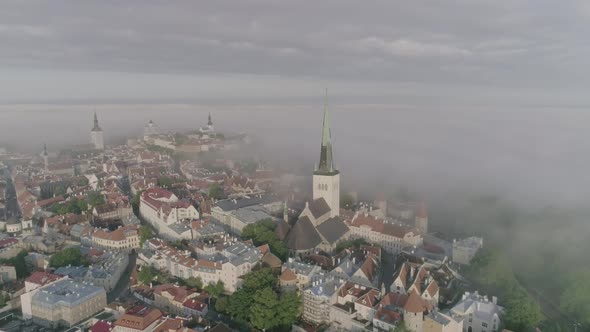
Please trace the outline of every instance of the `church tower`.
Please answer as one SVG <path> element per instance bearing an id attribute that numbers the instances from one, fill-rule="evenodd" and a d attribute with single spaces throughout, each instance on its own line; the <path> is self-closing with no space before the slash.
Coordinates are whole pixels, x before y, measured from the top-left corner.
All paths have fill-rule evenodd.
<path id="1" fill-rule="evenodd" d="M 94 126 L 91 131 L 90 135 L 91 139 L 91 143 L 93 144 L 95 149 L 100 150 L 104 150 L 103 132 L 99 125 L 96 112 L 94 114 Z"/>
<path id="2" fill-rule="evenodd" d="M 208 121 L 207 125 L 208 129 L 210 132 L 214 132 L 214 129 L 212 119 L 211 113 L 209 113 L 208 116 Z"/>
<path id="3" fill-rule="evenodd" d="M 48 157 L 47 147 L 45 143 L 44 145 L 44 149 L 42 155 L 42 156 L 44 163 L 44 168 L 46 172 L 48 169 Z"/>
<path id="4" fill-rule="evenodd" d="M 426 205 L 424 201 L 422 201 L 418 203 L 417 208 L 415 214 L 415 226 L 422 234 L 426 234 L 428 231 L 428 216 L 427 209 Z"/>
<path id="5" fill-rule="evenodd" d="M 313 200 L 323 198 L 329 206 L 331 210 L 330 217 L 334 217 L 339 215 L 340 205 L 340 172 L 334 167 L 331 137 L 331 132 L 329 124 L 329 116 L 326 101 L 324 109 L 324 112 L 320 158 L 319 163 L 313 174 Z M 326 91 L 326 100 L 327 98 L 327 89 Z"/>

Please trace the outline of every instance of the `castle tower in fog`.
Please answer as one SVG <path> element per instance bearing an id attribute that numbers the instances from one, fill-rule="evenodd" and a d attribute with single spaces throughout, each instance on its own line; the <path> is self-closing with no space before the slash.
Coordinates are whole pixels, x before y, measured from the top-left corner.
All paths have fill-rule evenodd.
<path id="1" fill-rule="evenodd" d="M 103 150 L 104 148 L 104 141 L 103 132 L 99 125 L 96 112 L 94 114 L 94 125 L 92 129 L 90 134 L 91 142 L 94 146 L 95 149 L 99 150 Z"/>
<path id="2" fill-rule="evenodd" d="M 324 109 L 323 125 L 322 130 L 322 137 L 319 162 L 313 174 L 313 199 L 316 200 L 323 197 L 324 199 L 331 209 L 331 213 L 330 217 L 334 217 L 339 215 L 340 207 L 340 173 L 334 166 L 332 145 L 331 136 L 331 130 L 329 124 L 329 116 L 326 102 Z M 327 98 L 327 90 L 326 92 L 326 100 Z"/>

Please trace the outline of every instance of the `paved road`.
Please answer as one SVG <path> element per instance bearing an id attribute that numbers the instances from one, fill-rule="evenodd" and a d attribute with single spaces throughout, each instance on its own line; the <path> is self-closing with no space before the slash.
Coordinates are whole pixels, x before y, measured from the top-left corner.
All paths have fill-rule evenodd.
<path id="1" fill-rule="evenodd" d="M 7 211 L 7 216 L 9 219 L 12 215 L 18 217 L 19 215 L 19 211 L 18 204 L 16 198 L 16 192 L 12 181 L 9 177 L 5 177 L 6 183 L 7 184 L 6 189 L 6 203 L 5 203 Z"/>
<path id="2" fill-rule="evenodd" d="M 110 303 L 116 300 L 117 298 L 127 296 L 130 294 L 129 285 L 129 280 L 131 273 L 135 268 L 136 264 L 137 254 L 133 253 L 129 255 L 129 263 L 126 269 L 119 280 L 119 281 L 112 291 L 108 293 L 107 298 L 107 302 Z"/>

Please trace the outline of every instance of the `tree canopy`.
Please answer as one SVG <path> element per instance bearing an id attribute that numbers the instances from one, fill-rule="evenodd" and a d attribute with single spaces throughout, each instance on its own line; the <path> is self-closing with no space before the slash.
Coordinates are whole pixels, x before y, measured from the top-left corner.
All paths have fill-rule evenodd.
<path id="1" fill-rule="evenodd" d="M 149 285 L 152 282 L 154 278 L 154 274 L 151 267 L 149 266 L 142 266 L 138 273 L 138 281 L 145 285 Z"/>
<path id="2" fill-rule="evenodd" d="M 567 313 L 575 317 L 582 324 L 590 328 L 590 283 L 588 282 L 590 279 L 590 269 L 586 268 L 586 270 L 580 271 L 575 273 L 569 277 L 569 282 L 560 300 L 560 307 Z"/>
<path id="3" fill-rule="evenodd" d="M 87 257 L 83 256 L 78 248 L 69 248 L 58 252 L 52 255 L 48 264 L 52 267 L 57 268 L 70 265 L 75 266 L 88 266 L 90 263 Z"/>
<path id="4" fill-rule="evenodd" d="M 203 289 L 203 282 L 201 278 L 199 277 L 190 277 L 186 279 L 184 279 L 184 283 L 188 286 L 194 288 L 199 291 Z"/>
<path id="5" fill-rule="evenodd" d="M 144 242 L 150 239 L 154 236 L 153 232 L 151 228 L 147 226 L 141 226 L 139 230 L 140 242 L 140 246 L 143 246 Z"/>
<path id="6" fill-rule="evenodd" d="M 265 219 L 256 223 L 245 226 L 242 231 L 241 236 L 244 239 L 251 239 L 257 247 L 258 246 L 265 244 L 269 245 L 271 252 L 283 261 L 285 261 L 288 255 L 288 249 L 283 241 L 278 238 L 275 232 L 276 224 L 272 219 Z"/>
<path id="7" fill-rule="evenodd" d="M 16 272 L 17 278 L 21 279 L 22 278 L 26 278 L 29 274 L 26 264 L 25 259 L 28 253 L 23 250 L 15 256 L 11 258 L 4 258 L 0 259 L 0 263 L 5 265 L 14 266 Z"/>
<path id="8" fill-rule="evenodd" d="M 88 205 L 86 201 L 81 199 L 74 198 L 59 204 L 54 204 L 51 209 L 53 213 L 60 215 L 64 215 L 70 213 L 77 214 L 79 215 L 86 212 L 88 209 Z"/>
<path id="9" fill-rule="evenodd" d="M 226 197 L 223 189 L 221 185 L 217 183 L 215 183 L 209 187 L 208 196 L 211 198 L 218 200 L 223 199 Z"/>
<path id="10" fill-rule="evenodd" d="M 523 287 L 516 278 L 512 269 L 509 261 L 501 251 L 496 249 L 484 248 L 479 251 L 473 259 L 467 273 L 468 275 L 482 291 L 492 294 L 497 294 L 506 310 L 506 314 L 504 318 L 504 323 L 508 329 L 518 331 L 525 331 L 534 328 L 543 318 L 540 306 L 534 298 Z"/>
<path id="11" fill-rule="evenodd" d="M 245 275 L 243 285 L 239 290 L 234 293 L 227 299 L 221 299 L 217 302 L 216 309 L 230 315 L 232 319 L 238 322 L 246 323 L 257 329 L 265 329 L 265 330 L 285 327 L 290 327 L 296 320 L 300 314 L 301 306 L 301 302 L 299 296 L 293 292 L 279 293 L 277 288 L 278 280 L 269 268 L 263 268 L 251 272 Z"/>
<path id="12" fill-rule="evenodd" d="M 204 288 L 207 293 L 209 293 L 212 298 L 217 299 L 218 299 L 225 289 L 224 283 L 220 280 L 219 280 L 215 283 L 211 283 L 206 286 Z"/>

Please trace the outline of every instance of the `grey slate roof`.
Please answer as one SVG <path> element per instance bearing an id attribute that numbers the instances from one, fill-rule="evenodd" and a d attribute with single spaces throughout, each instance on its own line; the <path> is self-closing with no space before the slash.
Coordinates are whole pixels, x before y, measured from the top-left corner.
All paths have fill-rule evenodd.
<path id="1" fill-rule="evenodd" d="M 317 232 L 310 220 L 306 217 L 301 217 L 295 224 L 289 233 L 287 237 L 287 245 L 289 249 L 296 250 L 307 250 L 315 248 L 316 246 L 320 244 L 322 240 L 320 236 Z"/>
<path id="2" fill-rule="evenodd" d="M 278 218 L 277 223 L 275 230 L 275 233 L 280 240 L 284 240 L 287 236 L 288 233 L 290 229 L 290 226 L 283 220 Z"/>
<path id="3" fill-rule="evenodd" d="M 309 209 L 312 214 L 316 219 L 330 212 L 331 210 L 329 206 L 323 197 L 316 199 L 309 203 Z"/>
<path id="4" fill-rule="evenodd" d="M 317 226 L 317 231 L 331 244 L 335 243 L 345 235 L 349 230 L 348 226 L 343 222 L 341 218 L 337 216 L 329 219 Z"/>
<path id="5" fill-rule="evenodd" d="M 225 211 L 229 211 L 250 206 L 257 205 L 262 205 L 269 204 L 276 200 L 272 195 L 265 195 L 258 197 L 244 198 L 235 200 L 231 199 L 221 200 L 214 205 L 218 207 Z"/>
<path id="6" fill-rule="evenodd" d="M 101 293 L 105 293 L 105 290 L 101 287 L 91 285 L 73 281 L 74 280 L 61 280 L 43 288 L 33 295 L 32 301 L 38 305 L 51 308 L 57 305 L 72 307 L 78 305 L 92 297 L 97 296 Z"/>

